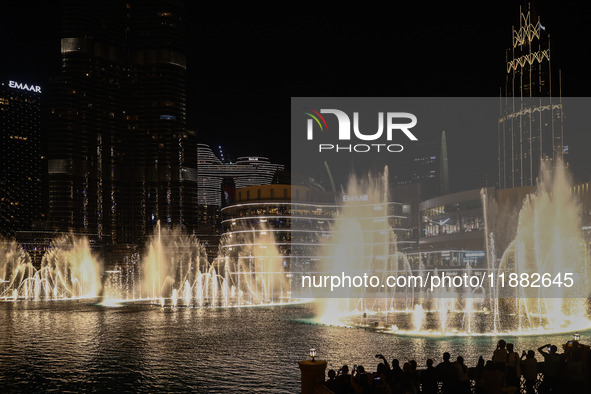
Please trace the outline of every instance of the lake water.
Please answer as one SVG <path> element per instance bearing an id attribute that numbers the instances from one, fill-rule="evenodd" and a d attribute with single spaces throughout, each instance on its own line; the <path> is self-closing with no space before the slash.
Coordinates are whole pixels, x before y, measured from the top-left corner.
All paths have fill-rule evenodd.
<path id="1" fill-rule="evenodd" d="M 337 368 L 343 364 L 361 364 L 371 371 L 376 369 L 375 353 L 382 353 L 389 359 L 398 358 L 402 361 L 416 359 L 421 367 L 427 358 L 432 357 L 438 362 L 443 351 L 449 351 L 454 358 L 461 353 L 469 366 L 475 365 L 479 355 L 490 358 L 499 337 L 425 338 L 400 336 L 359 329 L 317 325 L 307 322 L 314 316 L 314 306 L 310 304 L 257 308 L 207 309 L 181 308 L 164 308 L 152 305 L 126 305 L 118 308 L 98 306 L 89 301 L 53 301 L 49 302 L 0 302 L 0 391 L 141 391 L 246 392 L 293 393 L 300 391 L 300 373 L 297 362 L 306 359 L 310 347 L 317 347 L 320 358 L 328 361 L 328 368 Z M 532 349 L 549 342 L 559 345 L 573 338 L 571 334 L 542 337 L 504 337 L 509 342 L 513 342 L 518 351 Z M 590 332 L 581 333 L 581 342 L 586 344 Z"/>

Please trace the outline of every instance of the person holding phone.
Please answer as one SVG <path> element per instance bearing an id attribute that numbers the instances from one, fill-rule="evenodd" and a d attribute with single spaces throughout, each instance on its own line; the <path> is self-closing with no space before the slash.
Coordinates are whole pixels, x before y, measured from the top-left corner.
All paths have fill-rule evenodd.
<path id="1" fill-rule="evenodd" d="M 370 392 L 377 393 L 392 393 L 392 390 L 390 386 L 387 381 L 387 375 L 390 372 L 386 369 L 386 365 L 383 363 L 378 363 L 377 370 L 373 377 L 371 384 L 371 388 Z"/>
<path id="2" fill-rule="evenodd" d="M 363 366 L 361 365 L 354 365 L 352 377 L 351 381 L 352 387 L 355 393 L 368 393 L 370 390 L 370 379 Z"/>
<path id="3" fill-rule="evenodd" d="M 543 384 L 544 392 L 556 392 L 560 390 L 560 376 L 563 362 L 561 357 L 557 352 L 557 348 L 555 345 L 547 344 L 538 348 L 538 352 L 544 357 L 544 366 L 543 371 L 544 377 Z"/>
<path id="4" fill-rule="evenodd" d="M 390 366 L 388 362 L 385 357 L 381 354 L 376 354 L 375 357 L 376 358 L 380 360 L 381 360 L 385 367 L 388 372 L 391 370 Z"/>
<path id="5" fill-rule="evenodd" d="M 349 369 L 348 365 L 343 365 L 339 372 L 338 376 L 336 378 L 335 384 L 337 393 L 352 394 L 353 392 L 352 384 L 351 383 L 352 377 L 349 373 Z"/>

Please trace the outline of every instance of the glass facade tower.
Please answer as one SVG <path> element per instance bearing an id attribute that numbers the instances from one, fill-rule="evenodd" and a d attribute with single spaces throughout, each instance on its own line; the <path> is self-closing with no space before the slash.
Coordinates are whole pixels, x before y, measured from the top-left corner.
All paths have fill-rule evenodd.
<path id="1" fill-rule="evenodd" d="M 28 230 L 34 221 L 41 220 L 46 210 L 45 203 L 45 193 L 42 186 L 46 175 L 46 160 L 44 152 L 45 143 L 44 139 L 42 115 L 42 87 L 18 81 L 4 80 L 0 82 L 0 237 L 14 237 L 16 231 Z"/>
<path id="2" fill-rule="evenodd" d="M 165 227 L 178 227 L 188 232 L 196 230 L 197 156 L 195 133 L 186 129 L 185 55 L 184 2 L 180 0 L 153 1 L 149 0 L 128 1 L 116 0 L 100 1 L 64 0 L 62 5 L 61 72 L 51 83 L 52 104 L 49 121 L 49 221 L 58 230 L 73 230 L 96 235 L 100 241 L 108 243 L 136 243 L 149 234 L 158 220 Z"/>

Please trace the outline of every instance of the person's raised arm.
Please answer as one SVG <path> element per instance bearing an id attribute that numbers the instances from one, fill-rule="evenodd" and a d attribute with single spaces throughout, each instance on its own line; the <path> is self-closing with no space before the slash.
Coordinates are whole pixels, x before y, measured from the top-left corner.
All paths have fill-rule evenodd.
<path id="1" fill-rule="evenodd" d="M 376 357 L 377 358 L 382 360 L 385 365 L 387 370 L 390 371 L 391 369 L 391 368 L 388 362 L 385 357 L 381 354 L 377 354 Z"/>
<path id="2" fill-rule="evenodd" d="M 543 356 L 547 356 L 549 354 L 543 350 L 546 349 L 550 347 L 551 345 L 552 344 L 547 344 L 545 345 L 544 345 L 538 348 L 538 350 Z"/>
<path id="3" fill-rule="evenodd" d="M 354 375 L 357 376 L 358 374 L 357 368 L 356 370 L 355 368 L 352 373 L 350 375 L 350 384 L 354 391 L 355 392 L 361 392 L 362 388 L 360 384 L 357 383 L 355 377 L 354 379 Z"/>

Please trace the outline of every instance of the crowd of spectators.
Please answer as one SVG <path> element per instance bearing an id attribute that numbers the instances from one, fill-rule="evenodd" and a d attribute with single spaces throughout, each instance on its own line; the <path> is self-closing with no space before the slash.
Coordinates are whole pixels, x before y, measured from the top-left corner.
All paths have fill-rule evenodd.
<path id="1" fill-rule="evenodd" d="M 549 344 L 543 345 L 537 349 L 543 360 L 541 364 L 536 360 L 534 350 L 522 351 L 521 355 L 516 352 L 513 344 L 500 340 L 488 362 L 481 355 L 475 367 L 470 368 L 466 365 L 462 356 L 457 356 L 453 362 L 450 353 L 444 352 L 442 360 L 436 366 L 433 359 L 427 359 L 425 367 L 418 369 L 416 360 L 410 360 L 401 366 L 399 360 L 395 358 L 389 363 L 382 354 L 374 356 L 379 360 L 375 372 L 369 372 L 361 365 L 354 365 L 351 371 L 348 365 L 343 365 L 339 371 L 329 370 L 325 387 L 337 394 L 416 394 L 420 393 L 465 394 L 471 393 L 482 394 L 519 393 L 576 393 L 591 392 L 589 381 L 591 364 L 589 347 L 572 340 L 563 346 L 565 353 L 559 354 L 556 346 Z"/>

